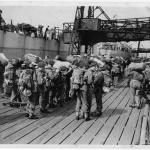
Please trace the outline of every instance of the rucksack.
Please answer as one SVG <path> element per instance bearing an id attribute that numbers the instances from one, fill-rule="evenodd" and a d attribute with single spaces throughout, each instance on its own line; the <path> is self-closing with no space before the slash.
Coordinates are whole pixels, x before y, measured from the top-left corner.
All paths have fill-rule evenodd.
<path id="1" fill-rule="evenodd" d="M 145 80 L 150 81 L 150 69 L 146 69 L 144 72 L 145 78 Z"/>
<path id="2" fill-rule="evenodd" d="M 120 71 L 120 70 L 118 65 L 115 65 L 113 66 L 111 71 L 116 74 L 121 72 Z"/>
<path id="3" fill-rule="evenodd" d="M 22 95 L 26 97 L 27 97 L 31 96 L 32 92 L 31 91 L 33 90 L 34 86 L 33 85 L 32 74 L 32 70 L 28 69 L 29 70 L 23 70 L 21 74 L 20 73 L 19 84 L 19 90 Z"/>
<path id="4" fill-rule="evenodd" d="M 19 81 L 19 85 L 24 86 L 22 85 L 26 85 L 27 88 L 31 88 L 32 86 L 32 82 L 31 84 L 32 80 L 32 74 L 31 70 L 26 70 L 22 71 L 22 73 L 20 75 Z"/>
<path id="5" fill-rule="evenodd" d="M 14 78 L 14 70 L 13 69 L 9 69 L 7 72 L 7 76 L 9 80 L 13 80 Z"/>
<path id="6" fill-rule="evenodd" d="M 74 84 L 78 84 L 83 85 L 83 81 L 84 71 L 80 69 L 75 69 L 73 72 L 72 77 L 72 81 Z"/>
<path id="7" fill-rule="evenodd" d="M 36 74 L 37 82 L 38 85 L 44 85 L 46 81 L 44 77 L 45 77 L 45 73 L 42 71 L 38 69 Z"/>

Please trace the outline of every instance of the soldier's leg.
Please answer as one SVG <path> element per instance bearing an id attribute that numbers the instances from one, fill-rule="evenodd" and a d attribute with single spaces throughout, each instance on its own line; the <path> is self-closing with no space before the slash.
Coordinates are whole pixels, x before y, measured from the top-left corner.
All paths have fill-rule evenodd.
<path id="1" fill-rule="evenodd" d="M 28 114 L 26 114 L 26 117 L 29 117 L 29 119 L 38 119 L 37 115 L 36 117 L 35 114 L 35 108 L 37 103 L 38 93 L 33 93 L 31 97 L 29 97 L 29 99 L 27 103 L 27 108 Z"/>
<path id="2" fill-rule="evenodd" d="M 3 87 L 4 79 L 4 72 L 1 72 L 0 70 L 0 93 L 1 95 L 4 91 Z"/>
<path id="3" fill-rule="evenodd" d="M 54 89 L 50 89 L 49 94 L 49 107 L 51 108 L 55 108 L 56 106 L 54 102 L 54 99 L 56 95 L 56 88 L 52 88 Z"/>
<path id="4" fill-rule="evenodd" d="M 16 83 L 13 83 L 12 88 L 11 96 L 10 100 L 11 102 L 16 101 L 17 101 L 17 97 L 18 91 L 17 92 L 18 87 Z"/>
<path id="5" fill-rule="evenodd" d="M 69 93 L 70 89 L 70 80 L 68 78 L 66 81 L 66 95 L 65 93 L 66 97 L 66 101 L 65 99 L 66 103 L 68 101 L 70 101 Z"/>
<path id="6" fill-rule="evenodd" d="M 35 105 L 34 100 L 32 103 L 33 97 L 31 97 L 33 96 L 29 97 L 27 103 L 27 108 L 26 106 L 29 116 L 29 117 L 34 115 L 35 107 Z"/>
<path id="7" fill-rule="evenodd" d="M 44 97 L 45 96 L 44 100 L 45 98 L 44 105 L 45 109 L 46 108 L 49 102 L 49 89 L 46 89 Z"/>
<path id="8" fill-rule="evenodd" d="M 136 107 L 139 108 L 140 108 L 140 101 L 141 97 L 139 92 L 141 91 L 136 89 L 135 94 L 135 99 Z"/>
<path id="9" fill-rule="evenodd" d="M 114 86 L 116 87 L 118 83 L 119 75 L 120 74 L 116 74 L 114 77 Z"/>
<path id="10" fill-rule="evenodd" d="M 65 90 L 64 85 L 61 85 L 57 87 L 57 97 L 56 95 L 58 102 L 58 103 L 62 108 L 63 106 L 64 98 Z"/>
<path id="11" fill-rule="evenodd" d="M 131 107 L 135 107 L 135 96 L 136 92 L 135 94 L 136 90 L 133 84 L 133 81 L 131 81 L 130 84 L 130 105 Z"/>
<path id="12" fill-rule="evenodd" d="M 39 103 L 41 112 L 45 110 L 45 93 L 44 92 L 40 92 L 39 95 Z"/>
<path id="13" fill-rule="evenodd" d="M 84 114 L 85 121 L 86 121 L 90 120 L 89 113 L 89 107 L 88 100 L 87 95 L 88 97 L 87 90 L 85 91 L 84 89 L 82 92 L 83 97 L 82 100 L 82 110 Z"/>
<path id="14" fill-rule="evenodd" d="M 79 120 L 81 110 L 82 102 L 81 97 L 82 99 L 80 91 L 77 91 L 76 94 L 77 94 L 76 97 L 76 109 L 75 107 L 76 115 L 76 120 Z"/>
<path id="15" fill-rule="evenodd" d="M 88 109 L 88 116 L 90 117 L 91 108 L 92 104 L 92 101 L 93 89 L 91 85 L 89 85 L 87 93 L 87 97 Z"/>
<path id="16" fill-rule="evenodd" d="M 102 88 L 98 89 L 95 91 L 96 105 L 97 103 L 96 112 L 98 116 L 99 114 L 99 117 L 102 113 Z"/>

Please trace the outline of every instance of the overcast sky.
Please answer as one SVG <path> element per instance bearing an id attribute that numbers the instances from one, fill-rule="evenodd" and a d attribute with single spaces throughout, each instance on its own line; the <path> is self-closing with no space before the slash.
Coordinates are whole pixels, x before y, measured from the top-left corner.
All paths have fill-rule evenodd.
<path id="1" fill-rule="evenodd" d="M 11 18 L 14 24 L 21 23 L 27 23 L 31 24 L 36 27 L 40 24 L 45 26 L 45 28 L 48 24 L 50 27 L 54 27 L 54 26 L 62 28 L 62 24 L 65 22 L 73 22 L 74 20 L 76 8 L 76 3 L 71 3 L 71 1 L 67 2 L 58 1 L 58 2 L 54 4 L 46 2 L 42 2 L 36 3 L 33 2 L 24 4 L 20 3 L 0 2 L 0 8 L 3 12 L 2 16 L 5 19 L 6 23 L 10 23 Z M 101 6 L 110 18 L 114 18 L 115 17 L 116 19 L 123 18 L 145 17 L 150 17 L 150 1 L 147 2 L 149 3 L 131 3 L 127 2 L 117 3 L 111 2 L 113 3 L 103 3 L 105 2 L 100 3 L 100 2 L 95 5 Z M 145 44 L 144 42 L 144 47 L 149 47 L 150 49 L 150 41 Z M 84 6 L 84 3 L 79 3 Z M 87 2 L 86 5 L 88 4 Z M 143 41 L 142 44 L 143 46 Z"/>

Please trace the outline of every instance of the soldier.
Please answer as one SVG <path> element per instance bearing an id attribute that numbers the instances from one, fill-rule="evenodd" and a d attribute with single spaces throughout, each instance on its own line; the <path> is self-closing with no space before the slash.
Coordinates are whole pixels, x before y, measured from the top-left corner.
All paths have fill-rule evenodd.
<path id="1" fill-rule="evenodd" d="M 12 85 L 12 89 L 10 101 L 12 102 L 16 101 L 21 102 L 20 93 L 19 95 L 18 88 L 18 80 L 19 78 L 16 73 L 17 69 L 17 67 L 18 59 L 12 59 L 12 63 L 13 67 L 11 69 L 10 67 L 9 76 L 9 80 L 11 81 Z"/>
<path id="2" fill-rule="evenodd" d="M 86 106 L 85 110 L 86 109 L 87 111 L 87 102 L 85 105 L 85 102 L 83 100 L 83 88 L 82 90 L 83 84 L 83 80 L 84 70 L 81 69 L 77 67 L 78 65 L 77 63 L 77 66 L 75 66 L 72 74 L 71 81 L 70 97 L 71 97 L 75 96 L 76 98 L 76 109 L 75 107 L 76 115 L 76 120 L 79 120 L 80 118 L 81 113 L 83 116 L 84 111 L 83 113 L 84 109 L 82 108 L 84 104 L 84 108 Z"/>
<path id="3" fill-rule="evenodd" d="M 117 85 L 119 80 L 120 72 L 120 68 L 118 64 L 114 64 L 111 71 L 112 81 L 112 82 L 115 88 Z"/>
<path id="4" fill-rule="evenodd" d="M 9 76 L 11 72 L 9 71 L 14 68 L 13 67 L 13 66 L 9 61 L 9 63 L 5 68 L 4 77 L 4 81 L 3 85 L 4 89 L 4 93 L 0 96 L 3 98 L 9 98 L 11 96 L 12 88 L 12 81 L 8 78 L 11 76 Z"/>
<path id="5" fill-rule="evenodd" d="M 57 104 L 61 105 L 59 106 L 62 107 L 63 107 L 64 98 L 65 94 L 65 77 L 62 72 L 63 71 L 62 68 L 60 68 L 56 70 L 55 78 L 56 90 L 56 94 Z"/>
<path id="6" fill-rule="evenodd" d="M 139 109 L 140 107 L 140 97 L 141 99 L 140 95 L 140 91 L 142 86 L 142 82 L 144 78 L 142 71 L 131 71 L 128 75 L 132 76 L 132 78 L 130 82 L 130 88 L 131 102 L 130 107 L 135 107 Z"/>
<path id="7" fill-rule="evenodd" d="M 48 88 L 47 88 L 46 84 L 48 76 L 48 75 L 45 70 L 45 63 L 43 62 L 39 62 L 38 66 L 38 70 L 37 68 L 36 73 L 37 84 L 38 92 L 38 96 L 37 96 L 39 100 L 40 108 L 40 112 L 43 113 L 49 113 L 49 112 L 46 107 L 47 107 L 48 102 L 48 98 L 47 98 L 49 94 Z"/>
<path id="8" fill-rule="evenodd" d="M 28 113 L 24 116 L 27 117 L 30 119 L 37 119 L 39 118 L 35 116 L 35 109 L 37 102 L 36 96 L 34 95 L 37 95 L 37 88 L 36 79 L 34 73 L 35 75 L 35 69 L 31 66 L 25 66 L 24 64 L 24 69 L 20 75 L 19 82 L 20 87 L 19 89 L 22 95 L 26 97 L 27 101 L 27 106 L 26 108 Z"/>
<path id="9" fill-rule="evenodd" d="M 48 65 L 44 68 L 46 68 L 46 71 L 48 75 L 49 79 L 49 95 L 46 96 L 48 96 L 49 104 L 49 108 L 55 108 L 56 106 L 54 99 L 56 95 L 56 91 L 55 76 L 55 69 L 50 65 Z"/>
<path id="10" fill-rule="evenodd" d="M 92 101 L 93 87 L 94 76 L 93 75 L 95 74 L 93 74 L 95 67 L 90 67 L 85 73 L 83 78 L 84 84 L 83 88 L 82 86 L 83 92 L 83 102 L 84 102 L 82 106 L 83 106 L 82 109 L 83 113 L 84 111 L 84 115 L 85 121 L 91 120 L 90 119 L 90 113 Z"/>
<path id="11" fill-rule="evenodd" d="M 67 102 L 71 100 L 69 96 L 70 86 L 70 79 L 72 75 L 73 71 L 73 68 L 71 67 L 67 68 L 66 69 L 63 73 L 64 77 L 65 75 L 65 80 L 64 85 L 65 83 L 64 87 L 65 85 L 65 101 Z"/>
<path id="12" fill-rule="evenodd" d="M 4 91 L 2 90 L 4 90 L 3 87 L 4 77 L 5 67 L 0 61 L 0 93 L 1 95 Z"/>
<path id="13" fill-rule="evenodd" d="M 104 76 L 102 72 L 97 68 L 94 74 L 94 92 L 96 100 L 97 107 L 95 112 L 96 114 L 96 116 L 101 116 L 102 114 L 102 98 L 103 90 L 104 80 Z"/>

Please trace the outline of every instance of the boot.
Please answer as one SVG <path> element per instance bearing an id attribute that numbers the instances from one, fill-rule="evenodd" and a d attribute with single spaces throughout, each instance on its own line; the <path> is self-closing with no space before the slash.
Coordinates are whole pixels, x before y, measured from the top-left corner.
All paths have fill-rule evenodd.
<path id="1" fill-rule="evenodd" d="M 80 119 L 79 114 L 79 112 L 76 112 L 76 120 L 79 120 Z"/>
<path id="2" fill-rule="evenodd" d="M 80 113 L 80 119 L 84 119 L 84 112 L 82 110 Z"/>
<path id="3" fill-rule="evenodd" d="M 136 94 L 135 99 L 137 109 L 140 109 L 140 97 L 141 96 L 137 95 Z"/>
<path id="4" fill-rule="evenodd" d="M 85 113 L 84 114 L 85 121 L 89 121 L 90 119 L 89 114 L 87 112 Z"/>
<path id="5" fill-rule="evenodd" d="M 38 117 L 33 114 L 34 115 L 29 115 L 28 119 L 39 119 L 39 117 Z"/>

